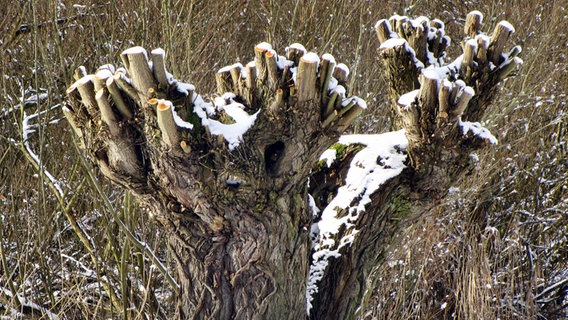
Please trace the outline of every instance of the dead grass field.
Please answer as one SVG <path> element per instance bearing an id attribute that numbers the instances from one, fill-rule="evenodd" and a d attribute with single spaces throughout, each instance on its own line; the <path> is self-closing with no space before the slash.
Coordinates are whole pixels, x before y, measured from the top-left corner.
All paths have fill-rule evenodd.
<path id="1" fill-rule="evenodd" d="M 367 298 L 365 319 L 565 319 L 568 315 L 568 125 L 568 1 L 494 1 L 420 1 L 232 1 L 153 0 L 139 1 L 90 1 L 84 6 L 72 1 L 17 1 L 0 7 L 0 316 L 9 319 L 21 311 L 31 318 L 46 319 L 51 315 L 66 319 L 167 319 L 172 313 L 172 289 L 151 258 L 125 237 L 125 230 L 129 230 L 167 265 L 170 260 L 159 232 L 129 196 L 97 176 L 74 145 L 72 131 L 62 116 L 60 107 L 76 66 L 83 65 L 90 71 L 105 63 L 119 64 L 121 51 L 136 44 L 149 49 L 161 46 L 167 52 L 168 67 L 178 78 L 195 84 L 200 93 L 214 92 L 214 72 L 224 65 L 251 60 L 255 43 L 269 41 L 278 52 L 295 41 L 318 53 L 328 52 L 351 67 L 350 89 L 367 100 L 370 108 L 353 128 L 353 132 L 387 132 L 389 124 L 384 80 L 380 76 L 374 22 L 392 15 L 426 16 L 444 21 L 457 52 L 465 15 L 475 9 L 485 14 L 483 30 L 488 31 L 504 18 L 515 26 L 514 41 L 523 47 L 521 72 L 504 83 L 501 96 L 485 118 L 485 124 L 499 140 L 499 144 L 479 153 L 476 171 L 456 183 L 445 200 L 421 218 L 407 222 L 389 252 L 387 268 L 377 269 L 376 290 Z M 110 305 L 103 284 L 117 288 L 120 305 Z M 25 155 L 29 146 L 41 160 L 41 168 Z M 34 132 L 22 133 L 23 121 L 29 121 Z M 39 173 L 49 171 L 58 183 L 50 185 L 50 177 Z M 84 230 L 86 242 L 79 241 L 77 230 Z"/>

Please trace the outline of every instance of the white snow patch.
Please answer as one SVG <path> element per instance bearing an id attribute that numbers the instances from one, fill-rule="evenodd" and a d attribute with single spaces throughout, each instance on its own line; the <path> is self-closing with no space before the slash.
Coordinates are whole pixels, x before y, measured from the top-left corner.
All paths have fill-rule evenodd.
<path id="1" fill-rule="evenodd" d="M 214 105 L 216 108 L 216 110 L 220 111 L 224 110 L 224 106 L 225 106 L 234 102 L 234 98 L 236 98 L 235 94 L 231 92 L 226 92 L 220 97 L 216 97 L 214 100 Z"/>
<path id="2" fill-rule="evenodd" d="M 175 122 L 178 127 L 191 130 L 192 128 L 193 130 L 193 124 L 183 120 L 176 112 L 174 108 L 170 109 L 172 110 L 173 118 Z"/>
<path id="3" fill-rule="evenodd" d="M 485 34 L 478 34 L 480 35 L 476 35 L 475 39 L 477 42 L 478 46 L 482 46 L 485 50 L 487 50 L 490 42 L 490 37 Z"/>
<path id="4" fill-rule="evenodd" d="M 430 51 L 427 51 L 426 55 L 426 59 L 427 59 L 429 65 L 434 66 L 438 66 L 442 64 L 439 60 L 435 58 L 434 54 Z"/>
<path id="5" fill-rule="evenodd" d="M 168 100 L 158 99 L 158 104 L 164 103 L 165 104 L 169 105 L 172 112 L 173 117 L 174 121 L 178 127 L 186 129 L 193 129 L 193 124 L 190 123 L 185 121 L 178 115 L 172 102 Z"/>
<path id="6" fill-rule="evenodd" d="M 105 68 L 106 69 L 101 69 L 95 73 L 95 77 L 102 80 L 105 80 L 113 76 L 113 74 L 110 70 Z"/>
<path id="7" fill-rule="evenodd" d="M 423 28 L 425 24 L 427 28 L 429 25 L 430 20 L 426 17 L 425 16 L 421 16 L 419 17 L 414 19 L 410 21 L 413 27 L 416 28 L 423 29 Z"/>
<path id="8" fill-rule="evenodd" d="M 336 60 L 335 60 L 334 56 L 328 53 L 324 53 L 326 54 L 323 54 L 321 58 L 323 59 L 321 60 L 326 60 L 330 62 L 331 63 L 336 64 Z"/>
<path id="9" fill-rule="evenodd" d="M 309 206 L 311 209 L 314 216 L 315 218 L 320 211 L 318 207 L 317 209 L 314 198 L 309 194 L 308 195 L 308 202 Z"/>
<path id="10" fill-rule="evenodd" d="M 446 89 L 451 90 L 453 86 L 453 83 L 447 79 L 444 79 L 441 84 L 442 86 L 448 88 Z"/>
<path id="11" fill-rule="evenodd" d="M 297 67 L 293 67 L 289 69 L 292 74 L 292 80 L 295 84 L 297 81 Z"/>
<path id="12" fill-rule="evenodd" d="M 385 19 L 381 19 L 377 21 L 374 26 L 375 29 L 380 25 L 385 22 L 387 22 L 389 21 Z M 388 23 L 387 26 L 389 27 L 389 31 L 391 31 L 392 32 L 390 27 L 390 23 Z"/>
<path id="13" fill-rule="evenodd" d="M 77 86 L 81 84 L 85 84 L 93 80 L 94 79 L 94 75 L 90 74 L 85 76 L 84 76 L 75 82 L 72 86 Z"/>
<path id="14" fill-rule="evenodd" d="M 311 302 L 314 294 L 318 292 L 318 283 L 323 276 L 330 257 L 338 257 L 340 249 L 351 244 L 358 231 L 354 229 L 355 223 L 359 216 L 365 211 L 365 207 L 371 200 L 371 195 L 381 187 L 385 182 L 401 173 L 405 167 L 406 154 L 403 153 L 408 143 L 404 130 L 382 134 L 370 135 L 346 135 L 340 137 L 339 143 L 347 145 L 352 144 L 362 144 L 367 146 L 355 155 L 352 161 L 345 180 L 345 185 L 339 188 L 336 196 L 323 211 L 320 220 L 312 224 L 311 231 L 314 238 L 313 246 L 314 252 L 309 274 L 306 294 L 308 314 L 312 306 Z M 343 224 L 346 228 L 345 235 L 340 239 L 333 239 Z M 321 159 L 331 159 L 331 152 L 323 154 Z M 343 217 L 337 216 L 341 212 Z"/>
<path id="15" fill-rule="evenodd" d="M 80 70 L 80 74 L 87 74 L 86 67 L 82 65 L 77 68 Z"/>
<path id="16" fill-rule="evenodd" d="M 484 21 L 483 20 L 483 15 L 480 11 L 476 10 L 474 10 L 469 13 L 470 14 L 475 15 L 480 17 L 480 22 Z"/>
<path id="17" fill-rule="evenodd" d="M 467 87 L 466 83 L 461 79 L 459 79 L 454 82 L 455 84 L 456 85 L 462 88 L 463 88 Z"/>
<path id="18" fill-rule="evenodd" d="M 272 50 L 272 45 L 266 42 L 262 42 L 258 44 L 257 43 L 256 48 L 261 50 L 263 51 L 267 51 Z"/>
<path id="19" fill-rule="evenodd" d="M 243 140 L 243 136 L 253 125 L 260 110 L 250 116 L 244 109 L 244 105 L 233 101 L 229 96 L 224 95 L 221 99 L 226 100 L 222 98 L 226 96 L 229 103 L 216 100 L 219 104 L 214 106 L 212 103 L 205 103 L 199 94 L 194 101 L 194 111 L 201 119 L 202 125 L 208 127 L 211 134 L 214 135 L 223 135 L 224 139 L 227 141 L 229 150 L 232 150 L 238 146 Z M 215 106 L 219 109 L 219 110 L 223 110 L 236 122 L 232 124 L 224 124 L 208 117 L 216 113 Z"/>
<path id="20" fill-rule="evenodd" d="M 118 69 L 117 67 L 115 74 L 120 73 L 118 74 L 122 74 L 126 76 L 127 74 L 127 70 L 123 67 L 119 67 Z"/>
<path id="21" fill-rule="evenodd" d="M 399 105 L 404 106 L 407 108 L 414 102 L 416 101 L 416 98 L 420 90 L 418 89 L 411 91 L 400 96 L 397 102 L 398 102 Z"/>
<path id="22" fill-rule="evenodd" d="M 338 80 L 332 76 L 330 79 L 328 89 L 328 91 L 332 92 L 336 89 L 338 84 Z"/>
<path id="23" fill-rule="evenodd" d="M 148 59 L 147 51 L 142 47 L 140 46 L 135 46 L 127 49 L 122 52 L 123 55 L 136 54 L 137 54 L 143 53 L 145 57 L 147 61 Z"/>
<path id="24" fill-rule="evenodd" d="M 424 68 L 424 64 L 416 58 L 416 54 L 414 50 L 408 43 L 405 39 L 397 38 L 391 38 L 382 43 L 380 47 L 379 46 L 379 50 L 382 50 L 394 48 L 398 47 L 403 46 L 404 50 L 408 52 L 412 55 L 415 64 L 417 68 Z"/>
<path id="25" fill-rule="evenodd" d="M 303 45 L 298 43 L 294 43 L 287 47 L 285 48 L 286 52 L 292 49 L 298 50 L 304 53 L 304 55 L 307 51 Z"/>
<path id="26" fill-rule="evenodd" d="M 425 77 L 430 79 L 439 81 L 446 78 L 447 76 L 445 68 L 426 68 L 421 71 L 421 74 Z"/>
<path id="27" fill-rule="evenodd" d="M 350 70 L 348 66 L 343 63 L 339 63 L 341 64 L 336 65 L 336 68 L 343 70 L 347 78 L 349 76 Z"/>
<path id="28" fill-rule="evenodd" d="M 454 61 L 449 64 L 445 65 L 439 68 L 445 69 L 448 75 L 453 74 L 451 73 L 457 74 L 459 71 L 460 70 L 463 59 L 463 54 L 459 55 Z"/>
<path id="29" fill-rule="evenodd" d="M 341 97 L 345 97 L 346 93 L 346 89 L 342 85 L 338 85 L 334 87 L 333 92 L 335 92 Z"/>
<path id="30" fill-rule="evenodd" d="M 404 162 L 407 156 L 398 150 L 406 148 L 407 140 L 403 130 L 399 131 L 375 135 L 345 135 L 339 138 L 339 143 L 347 145 L 354 144 L 362 144 L 368 146 L 358 153 L 353 159 L 345 181 L 345 186 L 341 187 L 337 195 L 324 212 L 325 215 L 335 216 L 336 208 L 344 209 L 349 207 L 352 201 L 362 195 L 361 199 L 356 207 L 350 208 L 363 212 L 365 206 L 370 200 L 370 195 L 389 179 L 399 174 L 405 167 Z M 320 227 L 328 227 L 328 230 L 335 230 L 336 225 L 332 219 L 328 220 L 324 218 L 320 223 Z M 379 157 L 383 160 L 377 162 Z"/>
<path id="31" fill-rule="evenodd" d="M 157 49 L 153 49 L 151 52 L 152 55 L 162 55 L 160 56 L 165 57 L 165 53 L 164 49 L 160 48 L 155 48 Z"/>
<path id="32" fill-rule="evenodd" d="M 367 108 L 367 104 L 365 100 L 361 98 L 356 96 L 353 96 L 349 98 L 342 101 L 342 107 L 345 107 L 352 103 L 354 103 L 360 107 L 360 108 L 365 109 Z"/>
<path id="33" fill-rule="evenodd" d="M 331 167 L 331 166 L 336 159 L 337 154 L 337 150 L 335 149 L 327 149 L 327 150 L 323 152 L 319 159 L 319 161 L 325 160 L 328 168 Z"/>
<path id="34" fill-rule="evenodd" d="M 466 41 L 466 45 L 469 46 L 471 46 L 473 49 L 474 55 L 478 50 L 478 43 L 476 39 L 470 39 Z"/>
<path id="35" fill-rule="evenodd" d="M 463 93 L 465 93 L 469 95 L 470 96 L 474 96 L 475 94 L 475 92 L 473 88 L 471 87 L 467 86 L 463 88 Z"/>
<path id="36" fill-rule="evenodd" d="M 237 63 L 223 67 L 220 69 L 219 69 L 217 73 L 221 73 L 228 72 L 233 69 L 235 68 L 239 68 L 241 71 L 244 68 L 242 64 L 240 63 Z"/>
<path id="37" fill-rule="evenodd" d="M 99 71 L 105 69 L 111 72 L 112 73 L 116 72 L 115 71 L 115 69 L 114 65 L 110 64 L 105 64 L 101 66 L 98 69 Z"/>
<path id="38" fill-rule="evenodd" d="M 191 92 L 195 92 L 195 86 L 191 84 L 182 82 L 177 82 L 177 90 L 181 92 L 185 93 L 186 97 Z"/>
<path id="39" fill-rule="evenodd" d="M 405 39 L 397 38 L 391 38 L 382 43 L 379 48 L 380 49 L 394 48 L 400 46 L 405 46 L 407 45 L 407 41 Z"/>
<path id="40" fill-rule="evenodd" d="M 277 58 L 276 61 L 278 69 L 282 70 L 286 67 L 291 67 L 294 65 L 293 61 L 287 60 L 284 56 L 276 55 Z"/>
<path id="41" fill-rule="evenodd" d="M 469 131 L 475 136 L 477 136 L 482 139 L 486 140 L 492 144 L 498 144 L 498 141 L 495 136 L 493 136 L 489 130 L 485 128 L 478 122 L 467 122 L 460 119 L 458 123 L 462 127 L 462 131 L 463 135 L 468 135 Z"/>
<path id="42" fill-rule="evenodd" d="M 437 24 L 441 26 L 439 29 L 439 30 L 441 29 L 445 29 L 445 23 L 442 21 L 438 19 L 433 19 L 432 22 Z"/>
<path id="43" fill-rule="evenodd" d="M 319 56 L 315 53 L 313 52 L 309 52 L 305 54 L 304 54 L 301 59 L 306 62 L 311 63 L 316 63 L 317 66 L 319 66 L 320 60 Z"/>
<path id="44" fill-rule="evenodd" d="M 515 29 L 512 24 L 507 21 L 503 20 L 504 21 L 499 22 L 499 25 L 507 29 L 512 33 L 516 32 L 515 31 Z"/>
<path id="45" fill-rule="evenodd" d="M 367 105 L 366 100 L 363 99 L 359 97 L 355 96 L 351 98 L 354 99 L 355 99 L 358 106 L 363 109 L 367 109 Z"/>

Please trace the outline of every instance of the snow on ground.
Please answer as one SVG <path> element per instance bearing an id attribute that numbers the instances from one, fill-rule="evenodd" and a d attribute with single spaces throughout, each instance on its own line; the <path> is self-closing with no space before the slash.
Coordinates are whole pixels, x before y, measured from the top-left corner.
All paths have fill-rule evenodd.
<path id="1" fill-rule="evenodd" d="M 308 313 L 311 308 L 311 302 L 314 294 L 318 292 L 318 283 L 322 278 L 330 257 L 336 257 L 340 256 L 339 250 L 343 247 L 352 243 L 357 232 L 354 228 L 359 215 L 364 213 L 366 205 L 371 202 L 371 195 L 387 181 L 401 173 L 405 166 L 406 155 L 404 151 L 408 143 L 404 132 L 404 130 L 382 134 L 366 135 L 345 135 L 339 138 L 339 143 L 344 145 L 361 144 L 366 146 L 363 150 L 359 151 L 352 160 L 345 181 L 345 185 L 339 188 L 336 196 L 322 212 L 321 219 L 313 224 L 311 230 L 314 251 L 312 264 L 310 269 L 306 294 Z M 329 150 L 322 154 L 320 160 L 325 160 L 328 165 L 332 164 L 337 153 Z M 335 238 L 342 224 L 348 229 L 340 240 Z M 319 212 L 312 198 L 310 204 L 315 215 Z M 348 212 L 340 218 L 339 213 Z"/>
<path id="2" fill-rule="evenodd" d="M 59 316 L 47 309 L 31 301 L 27 298 L 19 294 L 15 294 L 7 288 L 0 286 L 0 293 L 5 296 L 17 299 L 22 308 L 30 309 L 41 312 L 42 318 L 52 320 L 59 320 L 60 318 Z M 25 314 L 7 305 L 0 304 L 1 306 L 7 309 L 5 313 L 14 319 L 21 318 L 25 318 Z"/>

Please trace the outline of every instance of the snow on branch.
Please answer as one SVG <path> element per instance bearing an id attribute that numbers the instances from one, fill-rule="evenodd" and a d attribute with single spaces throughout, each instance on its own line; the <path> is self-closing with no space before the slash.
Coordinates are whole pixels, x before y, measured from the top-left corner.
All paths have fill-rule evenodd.
<path id="1" fill-rule="evenodd" d="M 462 129 L 463 136 L 473 136 L 488 142 L 492 144 L 498 144 L 498 140 L 489 130 L 485 128 L 478 122 L 471 122 L 463 121 L 459 120 L 459 125 Z"/>
<path id="2" fill-rule="evenodd" d="M 243 135 L 253 126 L 260 111 L 256 111 L 254 114 L 250 115 L 244 110 L 245 106 L 235 101 L 236 95 L 227 92 L 223 97 L 216 99 L 214 103 L 207 103 L 199 95 L 194 102 L 194 111 L 199 117 L 203 126 L 207 127 L 211 135 L 222 136 L 228 144 L 229 151 L 235 149 L 243 140 Z M 235 122 L 231 124 L 226 124 L 212 118 L 218 111 L 223 111 Z"/>
<path id="3" fill-rule="evenodd" d="M 423 17 L 412 20 L 408 17 L 394 16 L 387 20 L 379 20 L 375 26 L 380 43 L 379 51 L 385 65 L 386 75 L 391 82 L 391 100 L 397 102 L 391 104 L 397 117 L 395 121 L 398 128 L 404 128 L 409 141 L 408 150 L 412 165 L 418 172 L 428 174 L 429 166 L 435 162 L 432 151 L 443 145 L 459 144 L 463 139 L 475 139 L 495 144 L 498 140 L 477 122 L 468 121 L 479 121 L 496 96 L 499 83 L 514 72 L 523 61 L 516 56 L 521 53 L 521 46 L 515 45 L 508 51 L 504 51 L 511 36 L 515 31 L 513 26 L 507 21 L 500 21 L 489 36 L 481 31 L 483 16 L 479 11 L 472 11 L 467 16 L 464 28 L 465 37 L 461 44 L 463 53 L 447 65 L 444 60 L 446 47 L 450 44 L 444 33 L 444 24 L 438 20 L 429 20 Z M 471 143 L 468 147 L 479 148 L 484 143 Z"/>
<path id="4" fill-rule="evenodd" d="M 445 24 L 438 20 L 430 20 L 424 17 L 414 19 L 404 16 L 395 15 L 388 20 L 384 19 L 380 20 L 374 25 L 381 46 L 379 50 L 383 57 L 399 56 L 398 61 L 404 52 L 408 52 L 408 56 L 415 60 L 413 65 L 415 70 L 425 68 L 431 69 L 439 73 L 445 73 L 449 76 L 461 79 L 478 91 L 473 85 L 478 82 L 483 83 L 492 80 L 487 84 L 491 87 L 508 76 L 524 62 L 516 56 L 521 52 L 521 46 L 515 46 L 508 52 L 504 51 L 507 42 L 515 30 L 511 23 L 503 20 L 497 24 L 491 35 L 484 34 L 481 30 L 483 15 L 478 11 L 472 11 L 467 15 L 464 30 L 466 37 L 462 44 L 464 52 L 451 63 L 445 64 L 446 48 L 450 45 L 450 40 L 445 34 Z M 483 75 L 491 72 L 490 78 Z"/>
<path id="5" fill-rule="evenodd" d="M 329 258 L 341 256 L 339 252 L 342 247 L 350 245 L 357 233 L 356 222 L 360 215 L 364 213 L 366 205 L 371 202 L 371 197 L 384 183 L 400 174 L 405 167 L 407 141 L 404 130 L 382 134 L 370 135 L 345 135 L 340 137 L 339 143 L 343 145 L 358 144 L 364 145 L 366 147 L 357 153 L 351 162 L 345 181 L 345 185 L 339 188 L 336 196 L 322 212 L 320 219 L 312 223 L 311 234 L 313 240 L 313 260 L 310 269 L 306 295 L 308 312 L 310 308 L 313 295 L 318 292 L 318 283 L 323 276 L 328 263 Z M 337 153 L 329 150 L 322 155 L 321 160 L 325 160 L 328 165 L 332 163 Z M 318 211 L 312 198 L 311 206 L 314 212 Z M 346 230 L 340 234 L 342 229 Z"/>
<path id="6" fill-rule="evenodd" d="M 47 113 L 55 110 L 61 107 L 61 105 L 57 104 L 48 109 L 34 114 L 28 115 L 24 111 L 24 117 L 22 121 L 22 142 L 25 148 L 26 152 L 33 161 L 35 165 L 43 176 L 47 178 L 51 184 L 55 189 L 60 197 L 64 197 L 64 192 L 61 187 L 61 183 L 44 167 L 40 157 L 37 154 L 32 148 L 30 144 L 30 135 L 36 132 L 34 125 L 30 124 L 30 121 Z M 53 124 L 57 123 L 61 119 L 57 119 L 49 122 L 49 124 Z"/>
<path id="7" fill-rule="evenodd" d="M 401 45 L 403 41 L 408 43 L 409 47 L 415 52 L 415 56 L 422 66 L 442 66 L 445 55 L 445 50 L 451 42 L 449 37 L 445 35 L 445 24 L 438 19 L 432 20 L 422 16 L 415 19 L 411 19 L 406 16 L 393 15 L 389 20 L 383 19 L 378 21 L 374 26 L 382 48 L 395 47 Z"/>

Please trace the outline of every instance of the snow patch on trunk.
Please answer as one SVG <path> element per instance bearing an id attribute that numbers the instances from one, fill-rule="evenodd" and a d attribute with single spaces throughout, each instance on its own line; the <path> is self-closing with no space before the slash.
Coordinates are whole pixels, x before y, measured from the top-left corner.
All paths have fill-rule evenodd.
<path id="1" fill-rule="evenodd" d="M 194 100 L 194 112 L 198 115 L 201 120 L 201 125 L 209 127 L 209 132 L 213 135 L 222 135 L 227 143 L 229 150 L 235 149 L 243 140 L 243 135 L 253 126 L 260 111 L 250 115 L 244 110 L 245 106 L 233 100 L 235 96 L 229 93 L 215 100 L 215 104 L 207 103 L 199 96 Z M 223 111 L 236 122 L 232 124 L 225 124 L 208 117 L 216 114 L 216 110 Z"/>
<path id="2" fill-rule="evenodd" d="M 318 292 L 318 282 L 322 279 L 330 257 L 339 257 L 341 248 L 351 244 L 358 231 L 354 229 L 359 215 L 364 213 L 366 205 L 370 203 L 372 194 L 380 188 L 384 183 L 400 174 L 406 167 L 404 163 L 406 159 L 405 149 L 408 143 L 404 130 L 382 134 L 368 135 L 345 135 L 339 138 L 339 143 L 344 145 L 361 144 L 366 146 L 363 150 L 359 151 L 352 160 L 345 181 L 345 185 L 339 188 L 336 196 L 323 211 L 320 219 L 312 224 L 311 231 L 311 236 L 314 240 L 312 262 L 309 273 L 306 295 L 308 314 L 312 306 L 313 295 Z M 328 165 L 332 164 L 336 155 L 332 150 L 323 153 L 320 160 L 325 160 Z M 343 225 L 346 230 L 340 239 L 335 238 Z M 315 214 L 319 213 L 314 203 L 310 202 Z"/>

